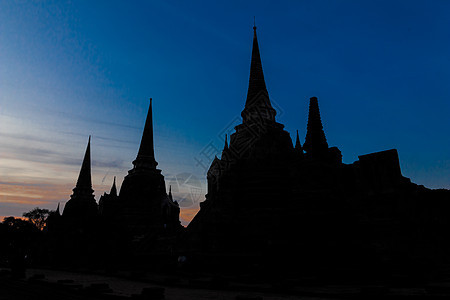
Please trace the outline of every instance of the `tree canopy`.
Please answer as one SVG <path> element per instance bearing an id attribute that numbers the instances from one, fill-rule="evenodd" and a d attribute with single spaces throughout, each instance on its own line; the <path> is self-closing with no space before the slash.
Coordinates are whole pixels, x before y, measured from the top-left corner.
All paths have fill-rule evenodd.
<path id="1" fill-rule="evenodd" d="M 47 209 L 41 209 L 37 207 L 32 210 L 23 214 L 23 217 L 27 218 L 29 222 L 30 222 L 34 225 L 40 230 L 44 229 L 46 225 L 46 221 L 48 216 L 49 216 L 50 211 Z"/>

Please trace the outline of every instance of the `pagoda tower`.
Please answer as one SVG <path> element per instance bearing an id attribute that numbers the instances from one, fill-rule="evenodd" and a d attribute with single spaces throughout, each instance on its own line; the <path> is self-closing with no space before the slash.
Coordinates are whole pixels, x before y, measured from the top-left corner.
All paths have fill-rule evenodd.
<path id="1" fill-rule="evenodd" d="M 253 43 L 248 90 L 245 105 L 241 114 L 243 122 L 235 127 L 235 132 L 231 134 L 229 142 L 226 136 L 221 159 L 215 157 L 207 173 L 208 191 L 205 201 L 201 203 L 199 212 L 190 223 L 187 229 L 190 243 L 195 251 L 227 251 L 240 254 L 264 251 L 266 236 L 279 236 L 280 226 L 285 225 L 286 213 L 292 212 L 284 200 L 290 198 L 291 174 L 289 170 L 295 158 L 294 148 L 289 133 L 284 130 L 284 126 L 276 121 L 276 112 L 271 103 L 265 82 L 256 31 L 256 27 L 253 27 Z"/>
<path id="2" fill-rule="evenodd" d="M 116 220 L 120 220 L 120 222 L 128 231 L 129 235 L 136 236 L 158 232 L 181 226 L 179 222 L 179 207 L 177 203 L 169 199 L 166 189 L 164 177 L 161 173 L 161 170 L 156 168 L 158 164 L 155 159 L 154 148 L 152 110 L 152 100 L 150 97 L 150 103 L 139 150 L 136 158 L 133 162 L 133 167 L 124 178 L 119 195 L 119 199 L 117 204 L 111 215 L 105 217 L 111 217 Z"/>
<path id="3" fill-rule="evenodd" d="M 236 132 L 230 136 L 229 152 L 234 156 L 234 160 L 246 157 L 265 156 L 269 147 L 276 152 L 292 151 L 292 141 L 287 132 L 283 130 L 285 126 L 275 121 L 276 111 L 272 106 L 266 86 L 263 71 L 256 30 L 256 25 L 253 28 L 253 41 L 248 90 L 244 109 L 241 113 L 243 123 L 235 127 Z M 265 148 L 262 144 L 266 143 Z"/>
<path id="4" fill-rule="evenodd" d="M 315 97 L 311 97 L 310 99 L 308 120 L 307 127 L 307 132 L 303 149 L 305 150 L 308 157 L 317 158 L 322 157 L 327 154 L 328 146 L 323 128 L 319 110 L 318 99 Z"/>
<path id="5" fill-rule="evenodd" d="M 91 174 L 90 142 L 90 136 L 78 178 L 77 182 L 70 199 L 66 204 L 62 216 L 66 219 L 70 219 L 85 220 L 92 219 L 96 217 L 98 213 L 98 209 L 96 201 L 95 201 L 92 187 Z"/>
<path id="6" fill-rule="evenodd" d="M 248 91 L 241 124 L 237 125 L 228 142 L 227 135 L 221 158 L 215 156 L 207 173 L 208 189 L 205 201 L 200 203 L 200 210 L 188 226 L 183 240 L 184 252 L 190 261 L 189 265 L 197 268 L 201 271 L 208 270 L 218 275 L 221 269 L 227 274 L 235 274 L 236 270 L 254 278 L 264 278 L 263 282 L 284 282 L 284 278 L 315 278 L 329 282 L 335 275 L 338 283 L 346 278 L 353 282 L 361 280 L 369 282 L 389 282 L 401 269 L 407 279 L 411 270 L 410 265 L 421 264 L 425 260 L 433 261 L 435 253 L 448 253 L 450 243 L 446 241 L 450 227 L 448 223 L 450 191 L 430 190 L 412 183 L 401 174 L 397 151 L 393 149 L 359 156 L 359 160 L 351 164 L 342 163 L 342 155 L 338 147 L 329 147 L 323 127 L 317 97 L 310 98 L 306 137 L 302 148 L 297 130 L 295 147 L 289 135 L 275 119 L 276 113 L 271 104 L 264 77 L 255 26 L 253 32 L 253 44 Z M 433 247 L 439 252 L 429 251 L 430 237 L 439 237 Z M 412 276 L 413 280 L 423 276 L 422 270 Z M 428 232 L 423 237 L 416 232 Z"/>
<path id="7" fill-rule="evenodd" d="M 260 54 L 256 31 L 256 25 L 252 28 L 254 29 L 252 54 L 250 72 L 249 83 L 245 107 L 241 114 L 243 119 L 243 123 L 248 124 L 255 123 L 268 122 L 272 123 L 275 122 L 276 111 L 273 108 L 270 101 L 264 78 Z"/>

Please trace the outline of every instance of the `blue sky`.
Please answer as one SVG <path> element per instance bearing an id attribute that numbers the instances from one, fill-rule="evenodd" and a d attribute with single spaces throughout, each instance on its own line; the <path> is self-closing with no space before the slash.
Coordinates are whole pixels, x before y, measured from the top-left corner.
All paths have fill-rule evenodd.
<path id="1" fill-rule="evenodd" d="M 344 162 L 351 163 L 360 155 L 392 148 L 398 148 L 403 174 L 417 183 L 433 188 L 450 188 L 450 17 L 450 1 L 264 1 L 108 1 L 0 1 L 0 215 L 19 215 L 36 206 L 54 208 L 56 203 L 68 201 L 80 167 L 88 136 L 92 135 L 93 182 L 97 197 L 109 189 L 113 176 L 117 176 L 119 186 L 137 153 L 150 97 L 154 99 L 155 154 L 160 167 L 168 180 L 181 173 L 192 174 L 205 187 L 205 170 L 195 159 L 210 165 L 202 151 L 209 145 L 219 148 L 223 146 L 223 133 L 237 123 L 245 103 L 251 54 L 253 17 L 256 16 L 259 43 L 266 82 L 270 96 L 278 108 L 278 119 L 294 137 L 297 128 L 304 143 L 309 97 L 318 96 L 325 130 L 329 144 L 341 148 Z M 182 187 L 178 196 L 183 197 Z"/>

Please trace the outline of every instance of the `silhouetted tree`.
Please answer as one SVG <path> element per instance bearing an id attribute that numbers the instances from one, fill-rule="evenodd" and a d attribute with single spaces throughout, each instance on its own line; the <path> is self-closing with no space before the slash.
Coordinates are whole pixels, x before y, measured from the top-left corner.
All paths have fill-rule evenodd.
<path id="1" fill-rule="evenodd" d="M 47 209 L 41 209 L 37 207 L 32 210 L 23 214 L 24 217 L 28 219 L 29 222 L 36 226 L 39 230 L 43 230 L 46 225 L 46 220 L 49 215 L 50 211 Z"/>
<path id="2" fill-rule="evenodd" d="M 41 231 L 32 223 L 26 220 L 20 218 L 10 217 L 5 217 L 2 223 L 1 230 L 2 235 L 1 240 L 1 249 L 0 254 L 2 263 L 7 263 L 11 268 L 13 275 L 17 277 L 23 277 L 24 275 L 26 260 L 30 260 L 30 255 L 35 252 L 34 250 L 39 243 L 39 238 Z"/>
<path id="3" fill-rule="evenodd" d="M 6 226 L 6 230 L 9 232 L 31 232 L 35 226 L 33 226 L 34 224 L 28 221 L 22 219 L 11 216 L 9 217 L 5 217 L 2 222 L 3 225 Z"/>

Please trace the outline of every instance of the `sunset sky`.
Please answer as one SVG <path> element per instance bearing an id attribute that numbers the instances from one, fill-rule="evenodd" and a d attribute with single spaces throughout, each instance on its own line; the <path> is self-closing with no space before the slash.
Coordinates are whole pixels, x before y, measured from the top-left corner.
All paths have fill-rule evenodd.
<path id="1" fill-rule="evenodd" d="M 247 91 L 253 31 L 253 19 L 255 15 L 264 73 L 269 94 L 278 112 L 277 121 L 284 124 L 293 138 L 298 128 L 303 143 L 306 127 L 309 97 L 318 96 L 324 127 L 329 144 L 340 148 L 345 163 L 352 163 L 360 155 L 392 148 L 398 149 L 403 175 L 430 188 L 450 188 L 450 1 L 223 1 L 220 5 L 213 1 L 0 1 L 0 216 L 19 215 L 37 206 L 52 209 L 68 200 L 75 184 L 89 135 L 91 136 L 93 186 L 97 199 L 110 188 L 114 175 L 119 186 L 136 156 L 148 107 L 149 96 L 153 98 L 155 155 L 167 183 L 172 185 L 174 198 L 181 201 L 183 225 L 193 217 L 206 191 L 206 170 L 213 159 L 205 149 L 223 148 L 223 135 L 239 123 Z"/>

